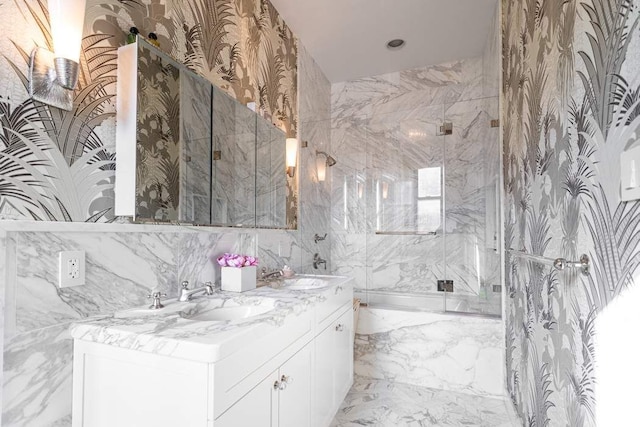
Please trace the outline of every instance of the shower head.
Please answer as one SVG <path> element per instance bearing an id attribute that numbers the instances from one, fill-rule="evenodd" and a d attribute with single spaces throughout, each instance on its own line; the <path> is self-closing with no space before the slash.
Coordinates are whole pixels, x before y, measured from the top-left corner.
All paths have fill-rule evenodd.
<path id="1" fill-rule="evenodd" d="M 331 156 L 325 152 L 316 150 L 316 155 L 324 155 L 326 158 L 326 165 L 330 167 L 335 165 L 337 163 L 336 159 Z"/>

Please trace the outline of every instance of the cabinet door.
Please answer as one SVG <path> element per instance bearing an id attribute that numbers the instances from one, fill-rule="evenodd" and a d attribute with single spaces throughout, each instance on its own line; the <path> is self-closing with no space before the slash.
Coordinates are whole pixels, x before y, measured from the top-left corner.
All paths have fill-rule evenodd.
<path id="1" fill-rule="evenodd" d="M 336 399 L 334 410 L 337 410 L 351 387 L 353 380 L 353 314 L 352 310 L 348 310 L 340 316 L 336 323 L 334 363 L 334 380 L 335 382 L 333 391 Z"/>
<path id="2" fill-rule="evenodd" d="M 349 308 L 316 337 L 315 344 L 315 358 L 313 412 L 314 426 L 323 427 L 329 426 L 343 400 L 350 388 L 353 380 L 353 343 L 352 339 L 353 321 L 353 311 Z"/>
<path id="3" fill-rule="evenodd" d="M 242 426 L 261 427 L 277 427 L 277 415 L 278 391 L 274 389 L 274 384 L 278 379 L 278 371 L 275 371 L 266 378 L 246 395 L 237 402 L 223 414 L 214 422 L 214 427 L 238 427 Z"/>
<path id="4" fill-rule="evenodd" d="M 312 346 L 308 344 L 280 367 L 280 380 L 283 386 L 279 393 L 279 427 L 310 427 L 311 399 L 311 380 Z"/>
<path id="5" fill-rule="evenodd" d="M 319 427 L 325 427 L 329 425 L 334 416 L 333 411 L 334 404 L 333 387 L 333 370 L 334 359 L 335 325 L 332 323 L 319 334 L 315 340 L 315 358 L 314 381 L 313 406 L 313 416 L 314 426 Z"/>

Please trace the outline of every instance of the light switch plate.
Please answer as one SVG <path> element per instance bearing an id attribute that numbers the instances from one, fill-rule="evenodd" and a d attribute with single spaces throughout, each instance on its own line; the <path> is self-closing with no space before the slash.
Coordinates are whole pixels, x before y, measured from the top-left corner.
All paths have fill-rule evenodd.
<path id="1" fill-rule="evenodd" d="M 85 285 L 85 251 L 63 251 L 59 253 L 58 284 L 60 288 L 79 286 Z"/>
<path id="2" fill-rule="evenodd" d="M 621 153 L 620 158 L 620 177 L 621 201 L 628 201 L 640 199 L 640 146 L 636 146 Z"/>

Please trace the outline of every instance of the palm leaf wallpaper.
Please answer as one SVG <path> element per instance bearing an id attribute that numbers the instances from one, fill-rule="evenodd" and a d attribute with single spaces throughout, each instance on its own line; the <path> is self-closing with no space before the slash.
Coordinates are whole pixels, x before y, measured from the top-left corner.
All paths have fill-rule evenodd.
<path id="1" fill-rule="evenodd" d="M 507 249 L 555 258 L 561 256 L 575 259 L 583 252 L 590 256 L 593 266 L 590 276 L 568 273 L 553 273 L 546 267 L 507 254 L 506 361 L 509 393 L 525 424 L 531 426 L 592 426 L 596 423 L 594 322 L 601 310 L 633 282 L 632 278 L 640 263 L 640 203 L 620 201 L 620 154 L 631 144 L 640 128 L 640 77 L 637 73 L 639 11 L 637 0 L 503 0 L 503 53 L 505 229 L 505 245 Z"/>
<path id="2" fill-rule="evenodd" d="M 136 26 L 144 36 L 155 31 L 163 50 L 243 103 L 255 101 L 288 136 L 295 136 L 297 124 L 297 48 L 294 36 L 268 0 L 105 0 L 88 0 L 79 83 L 75 93 L 73 111 L 66 112 L 28 99 L 26 75 L 30 51 L 36 46 L 52 48 L 46 0 L 18 0 L 0 3 L 0 25 L 4 29 L 0 41 L 0 218 L 63 221 L 110 221 L 114 219 L 115 121 L 115 104 L 117 48 L 123 45 L 130 26 Z M 149 210 L 174 209 L 177 197 L 174 186 L 163 182 L 154 187 L 150 182 L 147 188 L 158 199 L 158 206 L 149 206 Z M 287 180 L 287 226 L 294 229 L 297 224 L 296 180 Z M 177 166 L 175 160 L 156 165 L 170 176 Z"/>

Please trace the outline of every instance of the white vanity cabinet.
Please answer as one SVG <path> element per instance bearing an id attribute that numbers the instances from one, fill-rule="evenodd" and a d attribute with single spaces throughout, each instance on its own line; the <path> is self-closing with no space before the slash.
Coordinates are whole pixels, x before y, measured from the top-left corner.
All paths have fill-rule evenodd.
<path id="1" fill-rule="evenodd" d="M 112 332 L 105 331 L 105 323 L 96 324 L 97 331 L 84 324 L 71 332 L 74 336 L 73 427 L 146 427 L 328 427 L 351 385 L 353 378 L 353 341 L 352 287 L 349 283 L 327 289 L 306 309 L 307 302 L 274 321 L 263 321 L 190 338 L 188 326 L 176 325 L 157 336 L 151 333 L 128 335 L 127 325 L 114 324 Z M 118 340 L 112 338 L 111 332 L 118 334 Z"/>
<path id="2" fill-rule="evenodd" d="M 265 427 L 309 427 L 311 420 L 310 414 L 311 408 L 311 379 L 312 347 L 307 345 L 287 361 L 277 370 L 273 372 L 237 402 L 215 421 L 215 427 L 236 427 L 240 426 Z"/>
<path id="3" fill-rule="evenodd" d="M 316 338 L 314 344 L 315 349 L 314 396 L 314 418 L 317 427 L 324 427 L 330 424 L 352 384 L 353 380 L 353 318 L 352 305 L 348 304 L 337 318 L 329 323 Z"/>

